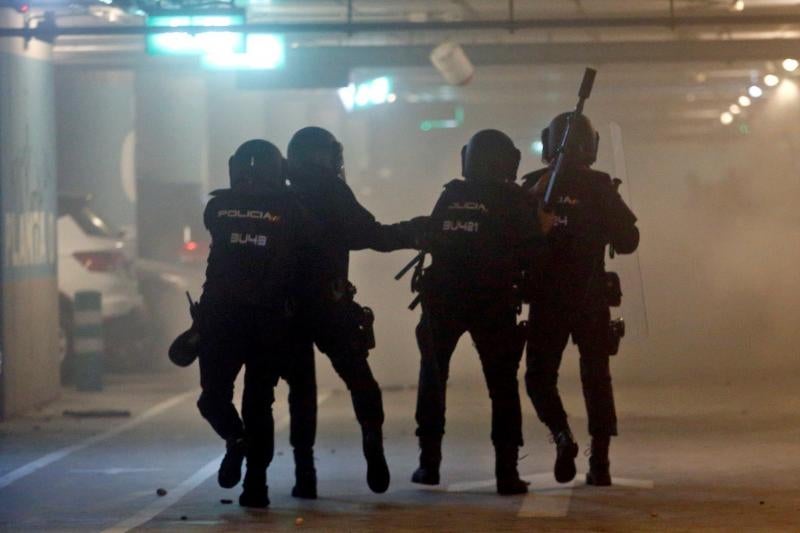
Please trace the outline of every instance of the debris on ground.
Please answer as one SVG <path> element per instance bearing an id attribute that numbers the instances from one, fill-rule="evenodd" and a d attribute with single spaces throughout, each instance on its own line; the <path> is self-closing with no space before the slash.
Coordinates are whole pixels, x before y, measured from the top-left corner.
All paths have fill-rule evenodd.
<path id="1" fill-rule="evenodd" d="M 159 488 L 156 490 L 156 494 L 160 497 L 166 496 L 168 492 L 166 489 L 162 488 Z"/>
<path id="2" fill-rule="evenodd" d="M 227 505 L 234 503 L 232 502 L 234 501 L 230 499 L 226 499 L 222 498 L 224 499 L 220 499 L 220 503 Z"/>
<path id="3" fill-rule="evenodd" d="M 295 525 L 298 526 L 299 526 L 303 525 L 304 521 L 305 520 L 301 517 L 297 517 L 295 521 Z"/>
<path id="4" fill-rule="evenodd" d="M 188 520 L 188 517 L 186 515 L 182 515 L 180 518 L 180 520 L 184 521 Z"/>

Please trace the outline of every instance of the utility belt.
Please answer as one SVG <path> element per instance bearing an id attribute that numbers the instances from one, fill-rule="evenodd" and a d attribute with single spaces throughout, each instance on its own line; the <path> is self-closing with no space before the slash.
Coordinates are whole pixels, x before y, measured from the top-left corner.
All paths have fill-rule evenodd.
<path id="1" fill-rule="evenodd" d="M 614 272 L 604 272 L 604 291 L 607 303 L 609 307 L 620 307 L 622 298 L 621 282 L 618 274 Z M 624 319 L 620 317 L 610 319 L 608 327 L 608 331 L 607 346 L 609 355 L 616 355 L 619 351 L 621 340 L 625 335 L 626 331 Z"/>
<path id="2" fill-rule="evenodd" d="M 569 302 L 569 305 L 565 305 L 564 298 L 549 294 L 541 289 L 527 292 L 531 295 L 530 302 L 532 306 L 542 306 L 546 308 L 552 307 L 568 316 L 577 316 L 593 309 L 598 310 L 605 308 L 620 307 L 622 299 L 622 293 L 620 279 L 616 272 L 602 272 L 602 284 L 592 284 L 590 279 L 584 298 L 579 298 L 580 303 Z M 605 341 L 606 352 L 610 355 L 616 355 L 619 351 L 620 344 L 626 333 L 626 326 L 623 318 L 611 318 L 607 324 L 605 338 L 599 341 Z"/>

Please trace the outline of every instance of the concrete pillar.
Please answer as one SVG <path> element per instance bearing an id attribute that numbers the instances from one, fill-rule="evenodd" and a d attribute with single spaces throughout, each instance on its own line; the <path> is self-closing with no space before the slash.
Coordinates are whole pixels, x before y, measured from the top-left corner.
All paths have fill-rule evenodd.
<path id="1" fill-rule="evenodd" d="M 56 235 L 57 191 L 53 83 L 53 70 L 50 45 L 34 40 L 25 45 L 22 39 L 0 38 L 0 242 L 0 342 L 0 416 L 9 416 L 52 399 L 59 394 L 59 366 L 57 345 L 58 309 L 56 266 Z M 0 8 L 0 27 L 22 27 L 22 16 L 10 8 Z"/>
<path id="2" fill-rule="evenodd" d="M 169 68 L 161 64 L 141 67 L 136 73 L 136 153 L 138 237 L 140 256 L 167 261 L 176 261 L 183 241 L 202 232 L 202 204 L 208 189 L 208 132 L 206 80 L 201 71 Z"/>
<path id="3" fill-rule="evenodd" d="M 205 79 L 202 73 L 195 70 L 177 70 L 156 66 L 142 68 L 136 72 L 136 165 L 138 178 L 142 180 L 154 180 L 173 183 L 192 183 L 207 188 L 208 180 L 207 156 L 208 148 L 207 92 Z"/>
<path id="4" fill-rule="evenodd" d="M 55 86 L 58 145 L 59 191 L 80 194 L 93 194 L 93 207 L 118 228 L 135 227 L 135 170 L 134 73 L 128 70 L 99 69 L 70 65 L 55 67 Z"/>

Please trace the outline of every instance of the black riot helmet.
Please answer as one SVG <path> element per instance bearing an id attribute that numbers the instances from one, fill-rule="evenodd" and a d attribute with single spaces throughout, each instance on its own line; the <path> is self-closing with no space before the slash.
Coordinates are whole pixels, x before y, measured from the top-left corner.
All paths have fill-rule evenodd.
<path id="1" fill-rule="evenodd" d="M 467 144 L 461 150 L 462 170 L 462 176 L 468 180 L 515 181 L 521 157 L 520 151 L 514 145 L 513 141 L 504 133 L 498 130 L 486 129 L 478 132 L 472 136 Z"/>
<path id="2" fill-rule="evenodd" d="M 591 165 L 596 161 L 599 142 L 599 136 L 588 117 L 581 114 L 576 117 L 571 125 L 570 140 L 570 149 L 579 164 Z M 556 116 L 542 132 L 541 138 L 543 147 L 542 154 L 542 160 L 546 163 L 550 163 L 556 159 L 557 155 L 556 151 L 561 143 L 571 112 L 566 112 Z"/>
<path id="3" fill-rule="evenodd" d="M 345 180 L 343 153 L 343 146 L 330 131 L 319 127 L 311 126 L 298 130 L 293 136 L 288 145 L 287 154 L 290 176 L 309 174 L 322 174 L 335 176 Z"/>
<path id="4" fill-rule="evenodd" d="M 286 178 L 285 161 L 279 149 L 273 144 L 265 140 L 255 139 L 244 142 L 229 159 L 229 172 L 231 188 L 247 192 L 262 192 L 284 186 Z"/>

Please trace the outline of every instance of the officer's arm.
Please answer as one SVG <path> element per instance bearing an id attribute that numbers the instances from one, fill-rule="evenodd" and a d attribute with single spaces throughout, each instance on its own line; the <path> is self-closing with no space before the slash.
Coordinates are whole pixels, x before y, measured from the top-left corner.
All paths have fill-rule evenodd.
<path id="1" fill-rule="evenodd" d="M 633 253 L 638 247 L 640 236 L 639 231 L 636 225 L 637 218 L 629 208 L 616 190 L 611 190 L 606 197 L 605 208 L 605 219 L 610 242 L 616 253 L 625 254 Z"/>
<path id="2" fill-rule="evenodd" d="M 353 250 L 371 249 L 382 252 L 388 252 L 403 249 L 415 249 L 420 239 L 418 235 L 425 224 L 417 219 L 388 225 L 380 224 L 370 212 L 358 202 L 350 188 L 342 182 L 337 188 L 335 201 L 337 210 L 336 216 L 340 223 L 343 238 L 348 249 Z"/>
<path id="3" fill-rule="evenodd" d="M 518 246 L 518 254 L 523 264 L 523 268 L 528 270 L 533 266 L 538 266 L 545 252 L 547 243 L 537 211 L 538 206 L 533 202 L 529 196 L 523 196 L 513 205 L 514 219 L 512 226 L 516 229 Z"/>

